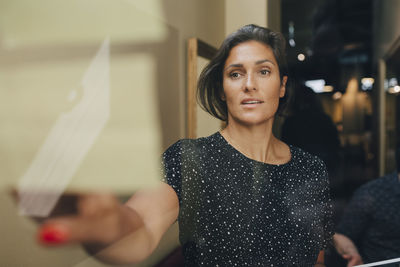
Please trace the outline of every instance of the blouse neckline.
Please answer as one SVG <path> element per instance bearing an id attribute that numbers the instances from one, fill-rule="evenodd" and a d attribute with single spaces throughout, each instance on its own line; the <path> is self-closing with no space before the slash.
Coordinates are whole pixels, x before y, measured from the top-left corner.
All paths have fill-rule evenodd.
<path id="1" fill-rule="evenodd" d="M 291 156 L 288 162 L 280 164 L 278 164 L 266 163 L 261 161 L 255 160 L 247 156 L 238 150 L 233 146 L 223 137 L 219 131 L 214 134 L 223 142 L 223 143 L 225 147 L 226 147 L 232 152 L 247 160 L 256 164 L 267 166 L 276 167 L 283 167 L 288 165 L 292 163 L 294 155 L 294 150 L 292 145 L 288 144 L 290 151 Z"/>

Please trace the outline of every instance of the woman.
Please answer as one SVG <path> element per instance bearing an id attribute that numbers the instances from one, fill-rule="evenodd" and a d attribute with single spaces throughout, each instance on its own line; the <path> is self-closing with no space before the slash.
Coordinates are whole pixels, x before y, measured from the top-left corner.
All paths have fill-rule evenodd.
<path id="1" fill-rule="evenodd" d="M 227 37 L 216 56 L 204 70 L 199 81 L 199 97 L 201 105 L 211 114 L 227 123 L 226 128 L 208 137 L 194 140 L 181 140 L 173 145 L 163 154 L 165 173 L 165 181 L 157 189 L 135 193 L 125 205 L 120 205 L 112 196 L 96 195 L 81 197 L 79 216 L 54 219 L 44 225 L 40 233 L 41 240 L 47 243 L 83 242 L 91 253 L 102 251 L 96 256 L 104 260 L 118 263 L 137 262 L 150 255 L 169 226 L 178 219 L 180 227 L 180 236 L 186 266 L 304 266 L 323 265 L 323 249 L 331 239 L 332 233 L 330 219 L 331 214 L 326 170 L 321 160 L 295 147 L 290 147 L 273 136 L 272 127 L 276 111 L 282 109 L 286 99 L 287 67 L 284 56 L 284 38 L 279 34 L 255 25 L 247 25 Z"/>

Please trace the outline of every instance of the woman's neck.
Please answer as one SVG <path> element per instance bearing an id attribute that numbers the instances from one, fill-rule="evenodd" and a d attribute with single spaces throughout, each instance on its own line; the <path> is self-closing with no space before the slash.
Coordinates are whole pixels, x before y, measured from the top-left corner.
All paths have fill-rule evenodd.
<path id="1" fill-rule="evenodd" d="M 234 124 L 228 124 L 226 128 L 221 131 L 221 135 L 236 149 L 246 156 L 254 160 L 272 164 L 282 164 L 286 163 L 290 160 L 291 156 L 289 147 L 275 137 L 272 133 L 272 125 L 267 125 L 249 126 Z"/>

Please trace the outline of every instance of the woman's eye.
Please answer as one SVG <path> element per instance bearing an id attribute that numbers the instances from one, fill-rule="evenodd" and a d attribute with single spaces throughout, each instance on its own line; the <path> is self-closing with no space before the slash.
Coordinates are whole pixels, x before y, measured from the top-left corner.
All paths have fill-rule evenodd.
<path id="1" fill-rule="evenodd" d="M 235 78 L 241 77 L 240 76 L 240 74 L 238 72 L 234 72 L 230 74 L 230 77 Z"/>
<path id="2" fill-rule="evenodd" d="M 264 69 L 266 70 L 262 70 L 259 72 L 263 75 L 265 75 L 269 74 L 269 70 L 268 70 Z"/>

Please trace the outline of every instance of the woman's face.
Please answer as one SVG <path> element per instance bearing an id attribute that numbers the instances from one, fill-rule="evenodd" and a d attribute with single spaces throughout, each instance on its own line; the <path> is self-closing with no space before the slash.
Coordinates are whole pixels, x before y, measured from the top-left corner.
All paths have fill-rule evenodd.
<path id="1" fill-rule="evenodd" d="M 280 79 L 279 67 L 271 48 L 264 44 L 257 41 L 247 41 L 232 48 L 225 63 L 223 73 L 223 83 L 224 93 L 222 97 L 226 102 L 228 110 L 228 123 L 238 123 L 246 125 L 258 125 L 269 121 L 273 122 L 273 119 L 279 104 L 279 98 L 284 97 L 287 77 L 283 77 L 282 82 Z"/>

